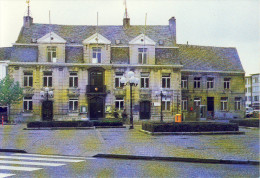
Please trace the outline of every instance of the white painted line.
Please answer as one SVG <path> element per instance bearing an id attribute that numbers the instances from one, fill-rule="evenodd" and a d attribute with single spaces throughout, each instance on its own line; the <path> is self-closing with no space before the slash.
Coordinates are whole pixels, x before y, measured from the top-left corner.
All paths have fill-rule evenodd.
<path id="1" fill-rule="evenodd" d="M 34 162 L 18 161 L 14 161 L 4 160 L 0 160 L 0 163 L 5 164 L 10 164 L 25 165 L 31 165 L 42 166 L 46 166 L 53 167 L 66 165 L 64 164 L 53 163 L 41 162 Z"/>
<path id="2" fill-rule="evenodd" d="M 0 156 L 0 160 L 1 158 L 4 159 L 10 159 L 25 160 L 29 160 L 44 161 L 48 161 L 63 162 L 82 162 L 86 160 L 81 160 L 65 159 L 58 159 L 48 158 L 44 158 L 28 157 L 12 156 Z"/>
<path id="3" fill-rule="evenodd" d="M 6 166 L 0 165 L 0 169 L 3 170 L 9 170 L 24 171 L 34 171 L 42 169 L 42 168 L 28 167 L 22 167 L 10 166 Z"/>
<path id="4" fill-rule="evenodd" d="M 0 178 L 11 177 L 9 176 L 14 176 L 16 174 L 12 174 L 0 173 Z"/>
<path id="5" fill-rule="evenodd" d="M 11 155 L 22 156 L 28 156 L 43 157 L 58 158 L 65 158 L 80 159 L 97 159 L 95 158 L 80 157 L 66 156 L 51 155 L 32 154 L 22 153 L 15 153 Z"/>

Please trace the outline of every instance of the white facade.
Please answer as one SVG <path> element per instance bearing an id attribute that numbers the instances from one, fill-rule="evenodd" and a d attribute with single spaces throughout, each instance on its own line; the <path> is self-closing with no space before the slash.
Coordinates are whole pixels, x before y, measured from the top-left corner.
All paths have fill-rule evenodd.
<path id="1" fill-rule="evenodd" d="M 260 92 L 260 74 L 252 74 L 251 76 L 247 76 L 245 82 L 245 86 L 246 90 L 245 91 L 246 103 L 246 107 L 248 107 L 259 108 Z"/>
<path id="2" fill-rule="evenodd" d="M 7 66 L 9 61 L 0 61 L 0 79 L 1 81 L 4 77 L 5 79 L 5 77 L 7 73 Z"/>

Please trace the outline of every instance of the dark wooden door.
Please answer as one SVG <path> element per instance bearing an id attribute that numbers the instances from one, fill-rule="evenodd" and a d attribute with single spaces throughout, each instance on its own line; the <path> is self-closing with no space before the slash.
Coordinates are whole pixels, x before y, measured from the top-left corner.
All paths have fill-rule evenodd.
<path id="1" fill-rule="evenodd" d="M 91 120 L 98 120 L 99 118 L 103 118 L 104 116 L 104 98 L 100 97 L 94 97 L 89 100 L 89 115 Z"/>
<path id="2" fill-rule="evenodd" d="M 214 112 L 214 97 L 207 97 L 207 110 L 213 112 Z"/>
<path id="3" fill-rule="evenodd" d="M 151 113 L 150 109 L 151 111 L 150 104 L 151 106 L 150 101 L 143 101 L 141 102 L 140 103 L 140 119 L 150 119 Z"/>
<path id="4" fill-rule="evenodd" d="M 42 120 L 45 121 L 52 121 L 53 119 L 53 101 L 43 101 L 42 106 Z"/>

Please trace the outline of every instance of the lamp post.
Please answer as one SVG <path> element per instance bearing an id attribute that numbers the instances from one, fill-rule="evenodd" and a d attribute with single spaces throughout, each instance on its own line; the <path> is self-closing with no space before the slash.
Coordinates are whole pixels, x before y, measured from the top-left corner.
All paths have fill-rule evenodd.
<path id="1" fill-rule="evenodd" d="M 156 91 L 155 94 L 156 92 L 156 96 L 160 96 L 161 98 L 160 97 L 161 102 L 160 105 L 161 103 L 161 108 L 160 117 L 160 121 L 163 122 L 163 117 L 162 108 L 163 110 L 162 105 L 162 98 L 165 97 L 166 97 L 167 93 L 166 91 L 163 91 L 162 88 L 160 92 Z"/>
<path id="2" fill-rule="evenodd" d="M 46 97 L 46 101 L 48 101 L 49 97 L 53 97 L 53 91 L 49 91 L 49 88 L 47 87 L 43 90 L 45 91 L 41 91 L 40 94 L 41 97 L 44 98 Z"/>
<path id="3" fill-rule="evenodd" d="M 127 78 L 123 76 L 120 80 L 121 84 L 122 82 L 124 86 L 125 85 L 129 84 L 130 86 L 130 125 L 129 129 L 133 129 L 134 128 L 133 119 L 132 103 L 132 88 L 133 86 L 137 86 L 139 82 L 139 78 L 134 77 L 134 73 L 133 71 L 129 71 L 127 74 Z"/>

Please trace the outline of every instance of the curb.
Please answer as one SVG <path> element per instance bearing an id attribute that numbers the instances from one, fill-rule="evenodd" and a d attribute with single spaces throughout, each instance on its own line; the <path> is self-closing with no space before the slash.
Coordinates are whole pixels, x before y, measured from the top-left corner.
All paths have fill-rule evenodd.
<path id="1" fill-rule="evenodd" d="M 108 154 L 98 154 L 92 157 L 103 158 L 107 158 L 122 159 L 126 159 L 145 160 L 154 160 L 163 161 L 182 162 L 201 163 L 221 164 L 242 164 L 255 165 L 259 165 L 259 161 L 253 160 L 234 160 L 216 159 L 209 159 L 191 158 L 173 157 L 166 157 L 148 156 L 126 155 Z"/>
<path id="2" fill-rule="evenodd" d="M 5 152 L 18 153 L 28 153 L 24 150 L 16 149 L 0 149 L 0 152 Z"/>
<path id="3" fill-rule="evenodd" d="M 126 126 L 95 126 L 95 128 L 126 128 Z"/>
<path id="4" fill-rule="evenodd" d="M 207 132 L 152 132 L 140 129 L 139 131 L 143 133 L 151 135 L 156 135 L 154 136 L 159 135 L 214 135 L 229 134 L 233 134 L 238 135 L 245 134 L 245 132 L 239 131 L 223 131 Z"/>
<path id="5" fill-rule="evenodd" d="M 41 127 L 39 128 L 25 128 L 22 130 L 82 130 L 95 129 L 95 127 L 56 127 L 50 128 L 52 127 Z"/>

